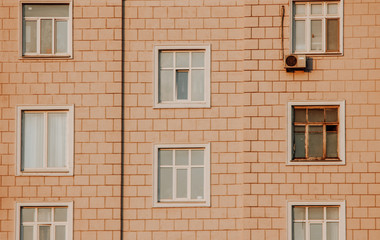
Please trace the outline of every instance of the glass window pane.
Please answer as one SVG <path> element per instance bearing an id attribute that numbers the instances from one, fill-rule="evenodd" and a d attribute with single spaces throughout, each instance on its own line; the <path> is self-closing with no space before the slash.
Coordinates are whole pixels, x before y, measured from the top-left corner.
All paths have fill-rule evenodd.
<path id="1" fill-rule="evenodd" d="M 45 19 L 41 20 L 41 43 L 40 50 L 42 54 L 52 54 L 52 20 L 48 20 Z"/>
<path id="2" fill-rule="evenodd" d="M 306 234 L 305 223 L 293 223 L 293 240 L 305 240 Z"/>
<path id="3" fill-rule="evenodd" d="M 37 22 L 35 21 L 24 21 L 23 32 L 23 52 L 26 53 L 36 53 L 37 51 Z"/>
<path id="4" fill-rule="evenodd" d="M 322 240 L 322 224 L 320 223 L 311 223 L 310 226 L 310 240 Z"/>
<path id="5" fill-rule="evenodd" d="M 43 168 L 43 158 L 44 146 L 43 148 L 44 140 L 44 117 L 43 113 L 22 113 L 22 137 L 21 142 L 22 140 L 21 146 L 22 170 L 29 168 Z"/>
<path id="6" fill-rule="evenodd" d="M 326 216 L 328 220 L 338 220 L 339 218 L 339 207 L 327 207 L 326 212 L 327 216 Z"/>
<path id="7" fill-rule="evenodd" d="M 326 39 L 327 37 L 327 48 L 326 46 L 327 51 L 339 51 L 339 20 L 337 19 L 328 19 L 327 21 L 326 19 L 327 34 Z"/>
<path id="8" fill-rule="evenodd" d="M 66 21 L 56 21 L 55 24 L 55 52 L 58 53 L 67 53 L 68 51 L 68 22 Z"/>
<path id="9" fill-rule="evenodd" d="M 305 15 L 305 4 L 295 4 L 295 10 L 294 8 L 295 14 L 296 15 Z"/>
<path id="10" fill-rule="evenodd" d="M 295 31 L 293 39 L 294 42 L 293 45 L 296 51 L 304 51 L 306 50 L 305 43 L 305 21 L 303 20 L 297 20 L 295 21 L 295 25 L 294 27 Z"/>
<path id="11" fill-rule="evenodd" d="M 177 185 L 176 190 L 177 198 L 187 198 L 187 169 L 177 169 L 177 177 L 176 181 Z"/>
<path id="12" fill-rule="evenodd" d="M 322 14 L 322 5 L 320 4 L 312 4 L 311 7 L 311 14 L 313 15 Z"/>
<path id="13" fill-rule="evenodd" d="M 34 220 L 35 208 L 21 208 L 21 223 L 26 222 L 34 222 Z"/>
<path id="14" fill-rule="evenodd" d="M 309 126 L 309 141 L 308 145 L 309 153 L 309 157 L 319 158 L 323 157 L 323 139 L 322 126 Z"/>
<path id="15" fill-rule="evenodd" d="M 204 168 L 193 167 L 192 169 L 191 167 L 191 199 L 197 199 L 199 200 L 204 198 Z"/>
<path id="16" fill-rule="evenodd" d="M 158 157 L 159 165 L 172 165 L 173 163 L 173 150 L 161 150 L 161 148 L 158 152 Z"/>
<path id="17" fill-rule="evenodd" d="M 38 222 L 50 222 L 51 220 L 51 208 L 38 208 Z"/>
<path id="18" fill-rule="evenodd" d="M 305 209 L 307 208 L 303 207 L 293 207 L 293 220 L 305 220 Z"/>
<path id="19" fill-rule="evenodd" d="M 69 17 L 69 5 L 67 4 L 24 4 L 23 7 L 23 17 Z"/>
<path id="20" fill-rule="evenodd" d="M 323 219 L 323 207 L 309 207 L 308 210 L 308 216 L 310 220 L 319 220 Z"/>
<path id="21" fill-rule="evenodd" d="M 67 112 L 58 112 L 56 113 L 48 113 L 48 167 L 52 167 L 61 168 L 66 166 L 66 147 L 67 141 L 66 137 L 67 135 L 66 131 L 67 131 L 66 127 L 67 117 Z"/>
<path id="22" fill-rule="evenodd" d="M 159 101 L 172 101 L 173 99 L 173 91 L 174 87 L 173 76 L 173 70 L 160 70 L 159 87 Z"/>
<path id="23" fill-rule="evenodd" d="M 311 122 L 324 122 L 324 109 L 309 109 L 308 112 L 308 121 Z"/>
<path id="24" fill-rule="evenodd" d="M 193 52 L 192 55 L 192 67 L 204 67 L 204 52 Z"/>
<path id="25" fill-rule="evenodd" d="M 33 240 L 33 226 L 21 226 L 21 231 L 20 236 L 21 234 L 20 239 L 23 240 Z"/>
<path id="26" fill-rule="evenodd" d="M 328 4 L 327 7 L 327 13 L 330 14 L 337 14 L 338 12 L 338 4 Z"/>
<path id="27" fill-rule="evenodd" d="M 335 132 L 327 132 L 326 135 L 326 156 L 329 157 L 338 157 L 337 150 L 337 133 Z"/>
<path id="28" fill-rule="evenodd" d="M 55 208 L 54 211 L 54 221 L 57 222 L 66 222 L 67 220 L 67 208 Z"/>
<path id="29" fill-rule="evenodd" d="M 176 67 L 180 67 L 187 68 L 189 67 L 189 53 L 187 52 L 180 52 L 176 53 Z"/>
<path id="30" fill-rule="evenodd" d="M 176 74 L 176 81 L 177 99 L 180 100 L 184 100 L 188 99 L 188 71 L 177 71 Z"/>
<path id="31" fill-rule="evenodd" d="M 39 226 L 39 240 L 50 240 L 50 226 Z"/>
<path id="32" fill-rule="evenodd" d="M 194 101 L 203 101 L 204 99 L 204 70 L 192 70 L 191 77 L 191 92 L 192 90 L 191 96 L 191 100 Z"/>
<path id="33" fill-rule="evenodd" d="M 175 153 L 175 165 L 189 165 L 189 150 L 176 150 Z"/>
<path id="34" fill-rule="evenodd" d="M 326 228 L 327 233 L 327 237 L 326 240 L 338 240 L 339 238 L 339 223 L 329 222 L 327 224 L 327 230 Z"/>
<path id="35" fill-rule="evenodd" d="M 295 127 L 294 128 L 295 132 L 294 133 L 294 139 L 295 143 L 294 156 L 296 158 L 304 158 L 306 157 L 305 148 L 305 127 L 303 126 L 297 126 Z"/>
<path id="36" fill-rule="evenodd" d="M 191 165 L 203 165 L 204 163 L 204 150 L 191 150 Z"/>
<path id="37" fill-rule="evenodd" d="M 160 64 L 160 68 L 172 68 L 173 66 L 173 53 L 171 52 L 160 52 L 160 58 L 159 60 Z"/>
<path id="38" fill-rule="evenodd" d="M 338 112 L 336 108 L 331 109 L 329 108 L 328 108 L 324 111 L 326 111 L 326 122 L 337 122 L 338 120 Z"/>
<path id="39" fill-rule="evenodd" d="M 66 227 L 64 226 L 56 226 L 55 229 L 55 240 L 66 240 Z"/>
<path id="40" fill-rule="evenodd" d="M 312 20 L 311 23 L 311 50 L 322 50 L 322 21 L 320 20 Z"/>
<path id="41" fill-rule="evenodd" d="M 173 168 L 161 167 L 159 168 L 158 185 L 158 194 L 159 200 L 162 199 L 172 199 L 173 197 Z"/>
<path id="42" fill-rule="evenodd" d="M 297 122 L 306 122 L 306 109 L 294 109 L 294 121 Z"/>

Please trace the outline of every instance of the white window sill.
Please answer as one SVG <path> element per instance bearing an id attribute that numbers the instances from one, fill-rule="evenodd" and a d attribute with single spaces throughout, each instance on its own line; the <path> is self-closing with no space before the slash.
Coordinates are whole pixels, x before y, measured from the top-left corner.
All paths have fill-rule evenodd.
<path id="1" fill-rule="evenodd" d="M 211 107 L 209 103 L 178 103 L 175 102 L 171 103 L 157 103 L 152 107 L 155 108 L 209 108 Z"/>
<path id="2" fill-rule="evenodd" d="M 157 202 L 153 203 L 153 207 L 189 207 L 210 207 L 210 203 L 205 202 L 207 201 L 203 201 L 201 202 Z"/>

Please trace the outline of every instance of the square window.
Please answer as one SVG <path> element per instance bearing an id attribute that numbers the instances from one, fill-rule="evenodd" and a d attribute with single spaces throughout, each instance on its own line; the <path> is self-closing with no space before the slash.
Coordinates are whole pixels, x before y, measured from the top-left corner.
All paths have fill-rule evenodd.
<path id="1" fill-rule="evenodd" d="M 345 106 L 344 101 L 340 102 L 290 102 L 288 105 L 288 164 L 293 165 L 338 165 L 345 164 Z"/>
<path id="2" fill-rule="evenodd" d="M 72 106 L 56 106 L 52 107 L 32 106 L 19 106 L 17 113 L 17 175 L 73 175 L 73 123 L 74 119 Z"/>
<path id="3" fill-rule="evenodd" d="M 335 240 L 342 240 L 346 239 L 345 225 L 345 202 L 294 202 L 288 202 L 288 239 L 293 240 L 314 240 L 318 239 Z"/>
<path id="4" fill-rule="evenodd" d="M 155 81 L 154 108 L 205 108 L 210 107 L 210 48 L 209 44 L 204 46 L 155 46 L 154 52 L 155 56 Z"/>
<path id="5" fill-rule="evenodd" d="M 292 10 L 292 25 L 291 23 L 292 35 L 291 48 L 293 53 L 306 54 L 304 53 L 311 54 L 342 53 L 343 46 L 343 1 L 322 1 L 318 2 L 310 0 L 293 0 Z"/>
<path id="6" fill-rule="evenodd" d="M 156 145 L 154 152 L 154 207 L 170 207 L 205 206 L 210 206 L 210 156 L 209 145 L 197 145 L 192 144 L 188 145 Z"/>
<path id="7" fill-rule="evenodd" d="M 21 33 L 22 39 L 21 46 L 21 52 L 23 57 L 70 57 L 72 49 L 72 20 L 71 1 L 64 1 L 61 3 L 48 3 L 44 2 L 38 3 L 38 0 L 36 0 L 36 3 L 26 2 L 21 3 L 22 21 Z"/>
<path id="8" fill-rule="evenodd" d="M 73 211 L 72 203 L 16 203 L 16 240 L 70 240 L 72 239 Z"/>

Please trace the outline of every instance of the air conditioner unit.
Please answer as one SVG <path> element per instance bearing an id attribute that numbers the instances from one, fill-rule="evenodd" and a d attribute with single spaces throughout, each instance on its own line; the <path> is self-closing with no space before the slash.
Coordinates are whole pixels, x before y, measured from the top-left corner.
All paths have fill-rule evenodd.
<path id="1" fill-rule="evenodd" d="M 306 56 L 304 55 L 286 55 L 284 61 L 284 65 L 285 69 L 290 70 L 301 69 L 305 69 L 306 67 Z"/>

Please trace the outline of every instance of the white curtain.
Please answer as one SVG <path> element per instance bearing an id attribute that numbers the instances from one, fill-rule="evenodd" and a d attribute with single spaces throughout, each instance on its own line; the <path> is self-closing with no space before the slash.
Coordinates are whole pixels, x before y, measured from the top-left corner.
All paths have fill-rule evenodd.
<path id="1" fill-rule="evenodd" d="M 61 112 L 59 113 L 49 113 L 48 116 L 48 167 L 66 167 L 66 129 L 67 113 Z"/>
<path id="2" fill-rule="evenodd" d="M 21 142 L 22 150 L 21 148 L 22 169 L 35 168 L 43 168 L 43 146 L 44 126 L 44 122 L 43 124 L 44 118 L 43 113 L 23 113 L 22 122 L 22 144 Z"/>

